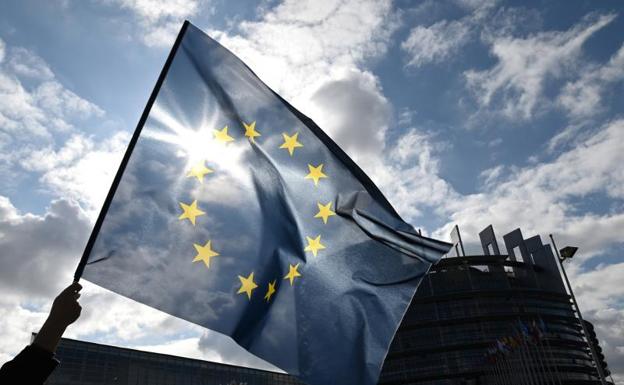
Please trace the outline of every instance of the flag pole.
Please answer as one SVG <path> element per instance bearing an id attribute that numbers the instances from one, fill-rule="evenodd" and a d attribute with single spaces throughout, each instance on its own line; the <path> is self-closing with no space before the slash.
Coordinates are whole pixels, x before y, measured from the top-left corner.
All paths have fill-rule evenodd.
<path id="1" fill-rule="evenodd" d="M 519 349 L 517 349 L 517 353 L 519 356 L 520 363 L 522 367 L 525 372 L 528 383 L 532 385 L 536 385 L 535 373 L 531 369 L 531 360 L 527 356 L 525 351 L 524 340 L 520 344 Z"/>
<path id="2" fill-rule="evenodd" d="M 176 53 L 180 45 L 185 32 L 189 26 L 189 21 L 185 20 L 163 67 L 146 105 L 120 164 L 119 168 L 116 174 L 94 226 L 77 267 L 74 276 L 74 282 L 78 282 L 81 278 L 89 256 L 94 245 L 113 198 L 137 141 L 166 76 Z"/>
<path id="3" fill-rule="evenodd" d="M 495 367 L 497 382 L 502 383 L 500 384 L 504 383 L 504 379 L 502 370 L 500 356 L 499 358 L 497 353 L 495 364 Z"/>
<path id="4" fill-rule="evenodd" d="M 536 362 L 531 355 L 527 342 L 527 337 L 524 331 L 522 321 L 518 318 L 518 324 L 515 328 L 521 340 L 520 347 L 520 352 L 523 358 L 526 362 L 526 365 L 529 373 L 529 377 L 532 383 L 539 383 L 540 379 L 539 372 L 536 372 L 537 368 Z"/>
<path id="5" fill-rule="evenodd" d="M 562 382 L 559 369 L 559 366 L 556 361 L 556 358 L 553 352 L 552 347 L 546 335 L 545 334 L 544 338 L 547 348 L 547 352 L 549 353 L 550 359 L 554 368 L 554 372 L 558 383 L 560 385 L 562 385 Z"/>
<path id="6" fill-rule="evenodd" d="M 564 268 L 562 259 L 552 234 L 549 234 L 551 241 L 556 253 L 557 259 L 561 268 L 567 287 L 571 297 L 582 328 L 583 334 L 587 342 L 590 349 L 591 356 L 596 366 L 600 381 L 602 385 L 607 385 L 604 373 L 601 366 L 599 362 L 592 342 L 589 337 L 582 315 L 571 286 L 566 272 Z"/>
<path id="7" fill-rule="evenodd" d="M 539 345 L 540 344 L 539 335 L 537 340 L 534 345 L 535 349 L 534 350 L 536 356 L 536 360 L 539 364 L 544 374 L 544 376 L 548 378 L 548 383 L 556 384 L 555 379 L 546 361 L 546 358 Z"/>
<path id="8" fill-rule="evenodd" d="M 545 332 L 546 331 L 542 332 L 534 319 L 532 327 L 536 332 L 537 330 L 537 335 L 536 348 L 539 360 L 542 365 L 548 373 L 549 376 L 552 380 L 552 384 L 556 385 L 556 378 L 548 362 L 548 358 L 546 354 L 544 346 L 542 341 L 545 337 Z"/>

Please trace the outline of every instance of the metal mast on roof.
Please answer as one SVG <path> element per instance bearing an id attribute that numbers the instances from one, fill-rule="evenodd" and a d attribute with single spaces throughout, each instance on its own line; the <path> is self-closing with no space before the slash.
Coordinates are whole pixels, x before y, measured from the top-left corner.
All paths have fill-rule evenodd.
<path id="1" fill-rule="evenodd" d="M 578 305 L 563 265 L 563 260 L 567 259 L 572 257 L 573 253 L 572 253 L 564 258 L 562 258 L 558 248 L 557 247 L 552 234 L 549 234 L 551 241 L 556 253 L 559 264 L 563 273 L 564 278 L 569 292 L 573 301 L 574 306 L 578 315 L 585 339 L 587 340 L 591 355 L 594 362 L 596 366 L 599 377 L 602 385 L 607 385 L 606 379 L 601 365 L 597 357 L 593 343 L 590 339 L 588 332 L 579 307 Z"/>

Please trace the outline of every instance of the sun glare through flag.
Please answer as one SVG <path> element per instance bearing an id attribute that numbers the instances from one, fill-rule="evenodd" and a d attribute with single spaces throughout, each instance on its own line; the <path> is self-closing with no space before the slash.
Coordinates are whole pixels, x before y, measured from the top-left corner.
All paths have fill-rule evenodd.
<path id="1" fill-rule="evenodd" d="M 363 171 L 315 124 L 263 84 L 243 62 L 191 24 L 185 22 L 139 124 L 75 275 L 167 313 L 226 334 L 252 353 L 313 385 L 334 383 L 360 385 L 375 384 L 391 340 L 422 277 L 449 247 L 446 243 L 419 236 L 412 227 L 403 221 Z"/>

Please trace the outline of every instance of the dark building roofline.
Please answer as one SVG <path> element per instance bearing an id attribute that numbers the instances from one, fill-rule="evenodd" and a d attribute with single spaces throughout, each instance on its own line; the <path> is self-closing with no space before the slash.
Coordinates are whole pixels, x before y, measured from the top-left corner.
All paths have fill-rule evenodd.
<path id="1" fill-rule="evenodd" d="M 279 374 L 288 375 L 287 373 L 264 369 L 242 366 L 231 364 L 186 357 L 163 353 L 154 352 L 136 349 L 115 345 L 111 345 L 88 341 L 67 338 L 63 337 L 60 341 L 67 341 L 73 344 L 79 344 L 89 346 L 96 346 L 100 348 L 113 349 L 131 353 L 138 353 L 142 355 L 150 355 L 154 357 L 158 357 L 182 360 L 188 360 L 204 364 L 209 364 L 234 368 L 243 368 L 255 371 L 262 372 L 276 373 Z M 32 339 L 38 333 L 32 332 Z"/>

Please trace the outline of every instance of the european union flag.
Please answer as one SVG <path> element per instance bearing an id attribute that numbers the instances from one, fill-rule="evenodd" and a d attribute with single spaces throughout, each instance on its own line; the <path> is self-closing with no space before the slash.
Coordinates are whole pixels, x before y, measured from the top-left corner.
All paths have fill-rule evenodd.
<path id="1" fill-rule="evenodd" d="M 420 236 L 401 219 L 371 180 L 318 126 L 271 90 L 237 57 L 189 23 L 185 22 L 139 123 L 75 275 L 172 315 L 231 336 L 236 342 L 254 354 L 312 385 L 341 384 L 365 385 L 376 383 L 390 342 L 417 287 L 431 265 L 449 250 L 449 244 Z"/>

